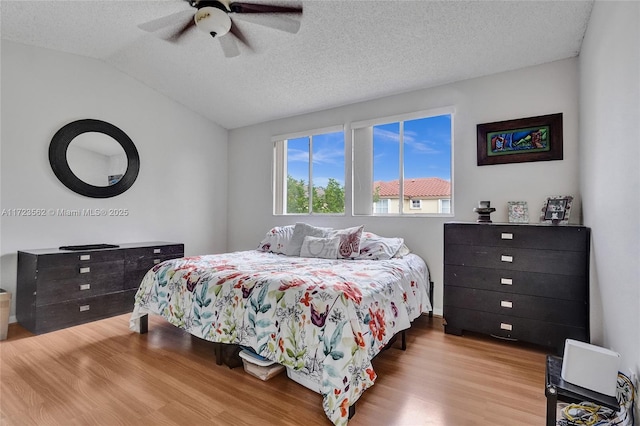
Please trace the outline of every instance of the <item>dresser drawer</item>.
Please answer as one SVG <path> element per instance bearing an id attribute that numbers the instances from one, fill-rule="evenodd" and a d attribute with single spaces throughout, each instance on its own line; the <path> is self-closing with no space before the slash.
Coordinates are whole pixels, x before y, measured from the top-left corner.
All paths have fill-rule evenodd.
<path id="1" fill-rule="evenodd" d="M 166 260 L 184 257 L 184 247 L 181 243 L 177 245 L 153 247 L 138 249 L 127 250 L 125 266 L 125 273 L 126 277 L 124 287 L 126 289 L 137 289 L 141 283 L 142 279 L 147 272 L 156 265 Z"/>
<path id="2" fill-rule="evenodd" d="M 444 307 L 444 314 L 447 315 L 449 307 L 470 309 L 513 317 L 528 318 L 551 323 L 581 327 L 588 318 L 587 306 L 586 302 L 572 301 L 511 293 L 507 293 L 450 286 L 445 286 L 444 291 L 444 300 L 448 303 Z"/>
<path id="3" fill-rule="evenodd" d="M 184 245 L 180 244 L 176 244 L 174 245 L 162 245 L 131 249 L 126 250 L 126 254 L 125 255 L 127 263 L 134 262 L 138 259 L 149 259 L 161 257 L 173 258 L 178 257 L 182 257 L 184 252 Z"/>
<path id="4" fill-rule="evenodd" d="M 108 274 L 80 276 L 70 279 L 54 280 L 46 281 L 42 280 L 38 282 L 36 304 L 40 306 L 55 303 L 77 299 L 80 299 L 123 290 L 123 270 Z"/>
<path id="5" fill-rule="evenodd" d="M 510 248 L 490 246 L 476 246 L 453 244 L 445 244 L 445 264 L 510 270 L 527 271 L 553 274 L 586 276 L 588 272 L 587 265 L 588 260 L 584 252 L 574 251 L 563 251 L 536 249 Z"/>
<path id="6" fill-rule="evenodd" d="M 514 317 L 492 313 L 460 308 L 450 307 L 446 310 L 445 317 L 446 324 L 444 332 L 457 334 L 460 330 L 464 330 L 488 334 L 502 338 L 520 340 L 549 347 L 556 347 L 560 354 L 566 338 L 589 342 L 589 336 L 586 328 L 550 323 L 534 319 Z"/>
<path id="7" fill-rule="evenodd" d="M 61 264 L 44 268 L 38 265 L 38 270 L 36 271 L 37 279 L 40 280 L 81 279 L 90 279 L 115 273 L 124 273 L 124 261 L 121 255 L 119 259 L 107 261 L 99 262 L 92 261 L 88 262 L 78 262 L 70 264 Z"/>
<path id="8" fill-rule="evenodd" d="M 55 268 L 74 266 L 87 263 L 121 260 L 123 259 L 123 254 L 121 250 L 114 249 L 112 250 L 93 251 L 73 252 L 67 252 L 43 255 L 39 256 L 37 262 L 38 269 Z"/>
<path id="9" fill-rule="evenodd" d="M 520 225 L 478 224 L 447 223 L 444 228 L 447 235 L 446 241 L 451 244 L 494 246 L 551 250 L 584 251 L 589 243 L 589 228 L 577 226 Z"/>
<path id="10" fill-rule="evenodd" d="M 444 268 L 444 280 L 447 286 L 474 288 L 509 293 L 516 293 L 528 295 L 548 297 L 567 300 L 588 301 L 588 290 L 584 283 L 584 276 L 551 274 L 500 269 L 493 269 L 446 264 Z"/>
<path id="11" fill-rule="evenodd" d="M 114 293 L 55 304 L 38 307 L 36 311 L 36 333 L 41 333 L 75 325 L 93 321 L 104 318 L 133 311 L 135 291 L 122 291 Z"/>

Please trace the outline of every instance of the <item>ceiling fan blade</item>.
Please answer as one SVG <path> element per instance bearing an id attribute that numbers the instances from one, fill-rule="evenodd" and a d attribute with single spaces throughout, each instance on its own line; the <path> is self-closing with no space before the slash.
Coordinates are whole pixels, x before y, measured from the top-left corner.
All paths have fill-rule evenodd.
<path id="1" fill-rule="evenodd" d="M 183 23 L 186 19 L 193 21 L 194 14 L 192 10 L 185 10 L 173 14 L 138 25 L 138 28 L 148 32 L 154 32 L 161 29 Z"/>
<path id="2" fill-rule="evenodd" d="M 274 15 L 239 14 L 236 14 L 232 17 L 248 22 L 271 28 L 282 31 L 288 32 L 293 34 L 297 33 L 300 27 L 300 22 L 297 20 L 286 16 Z"/>
<path id="3" fill-rule="evenodd" d="M 181 37 L 192 27 L 195 26 L 195 20 L 193 19 L 189 19 L 186 23 L 179 28 L 176 32 L 169 36 L 166 40 L 173 42 L 178 42 Z"/>
<path id="4" fill-rule="evenodd" d="M 218 39 L 222 48 L 224 55 L 228 58 L 232 57 L 236 57 L 240 55 L 239 49 L 235 39 L 230 33 L 226 35 L 222 36 Z"/>
<path id="5" fill-rule="evenodd" d="M 293 7 L 259 4 L 248 3 L 240 2 L 234 2 L 229 5 L 231 12 L 236 13 L 281 13 L 302 14 L 302 7 Z"/>
<path id="6" fill-rule="evenodd" d="M 230 35 L 234 37 L 243 44 L 250 49 L 252 49 L 251 48 L 246 38 L 239 28 L 236 25 L 232 25 L 231 29 L 230 30 Z"/>

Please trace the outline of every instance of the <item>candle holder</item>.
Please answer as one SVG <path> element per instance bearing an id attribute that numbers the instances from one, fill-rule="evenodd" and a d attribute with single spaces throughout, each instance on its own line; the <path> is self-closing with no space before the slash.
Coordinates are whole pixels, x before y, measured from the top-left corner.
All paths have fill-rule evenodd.
<path id="1" fill-rule="evenodd" d="M 477 223 L 492 223 L 490 216 L 490 214 L 497 209 L 490 207 L 490 201 L 479 201 L 477 207 L 472 210 L 478 214 Z"/>

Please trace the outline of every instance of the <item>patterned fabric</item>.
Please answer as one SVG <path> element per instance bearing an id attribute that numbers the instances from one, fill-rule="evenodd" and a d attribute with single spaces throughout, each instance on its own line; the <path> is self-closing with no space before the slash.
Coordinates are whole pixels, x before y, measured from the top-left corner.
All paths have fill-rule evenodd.
<path id="1" fill-rule="evenodd" d="M 323 238 L 307 236 L 304 239 L 300 254 L 300 257 L 316 257 L 330 259 L 337 259 L 340 241 L 340 236 L 328 238 Z"/>
<path id="2" fill-rule="evenodd" d="M 332 231 L 330 235 L 336 235 L 340 237 L 340 243 L 339 247 L 338 258 L 345 258 L 343 259 L 356 258 L 360 252 L 361 236 L 363 231 L 364 225 L 361 226 L 355 227 Z"/>
<path id="3" fill-rule="evenodd" d="M 348 409 L 377 378 L 370 361 L 396 333 L 410 326 L 410 322 L 422 313 L 431 310 L 428 294 L 428 271 L 425 262 L 413 253 L 403 258 L 383 261 L 368 261 L 291 257 L 253 250 L 240 252 L 175 259 L 158 264 L 146 274 L 136 295 L 130 326 L 135 330 L 135 320 L 148 313 L 161 315 L 172 324 L 198 337 L 215 342 L 232 343 L 250 347 L 259 355 L 320 379 L 324 411 L 333 424 L 347 424 Z"/>
<path id="4" fill-rule="evenodd" d="M 396 256 L 402 248 L 406 249 L 397 257 L 402 257 L 408 253 L 408 249 L 404 244 L 403 238 L 392 238 L 382 237 L 376 234 L 369 232 L 364 232 L 362 235 L 362 240 L 360 246 L 360 252 L 357 259 L 382 260 L 390 259 Z"/>
<path id="5" fill-rule="evenodd" d="M 284 254 L 287 246 L 293 235 L 294 225 L 286 225 L 288 226 L 275 227 L 268 231 L 264 239 L 259 243 L 258 250 L 275 253 L 280 253 Z"/>

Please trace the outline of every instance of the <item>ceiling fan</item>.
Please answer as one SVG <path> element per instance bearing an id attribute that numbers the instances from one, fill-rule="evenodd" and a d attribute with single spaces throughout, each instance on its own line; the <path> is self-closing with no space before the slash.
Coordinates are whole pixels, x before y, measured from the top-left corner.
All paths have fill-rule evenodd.
<path id="1" fill-rule="evenodd" d="M 296 6 L 284 6 L 238 2 L 231 2 L 227 0 L 185 0 L 192 7 L 198 10 L 194 11 L 190 9 L 182 11 L 138 25 L 140 29 L 149 32 L 153 32 L 171 27 L 178 27 L 167 39 L 171 41 L 176 41 L 190 29 L 194 26 L 219 40 L 225 57 L 234 57 L 240 54 L 237 41 L 249 47 L 246 39 L 237 26 L 233 24 L 233 19 L 237 18 L 264 26 L 291 33 L 295 33 L 299 30 L 300 21 L 291 17 L 302 14 L 302 7 Z"/>

